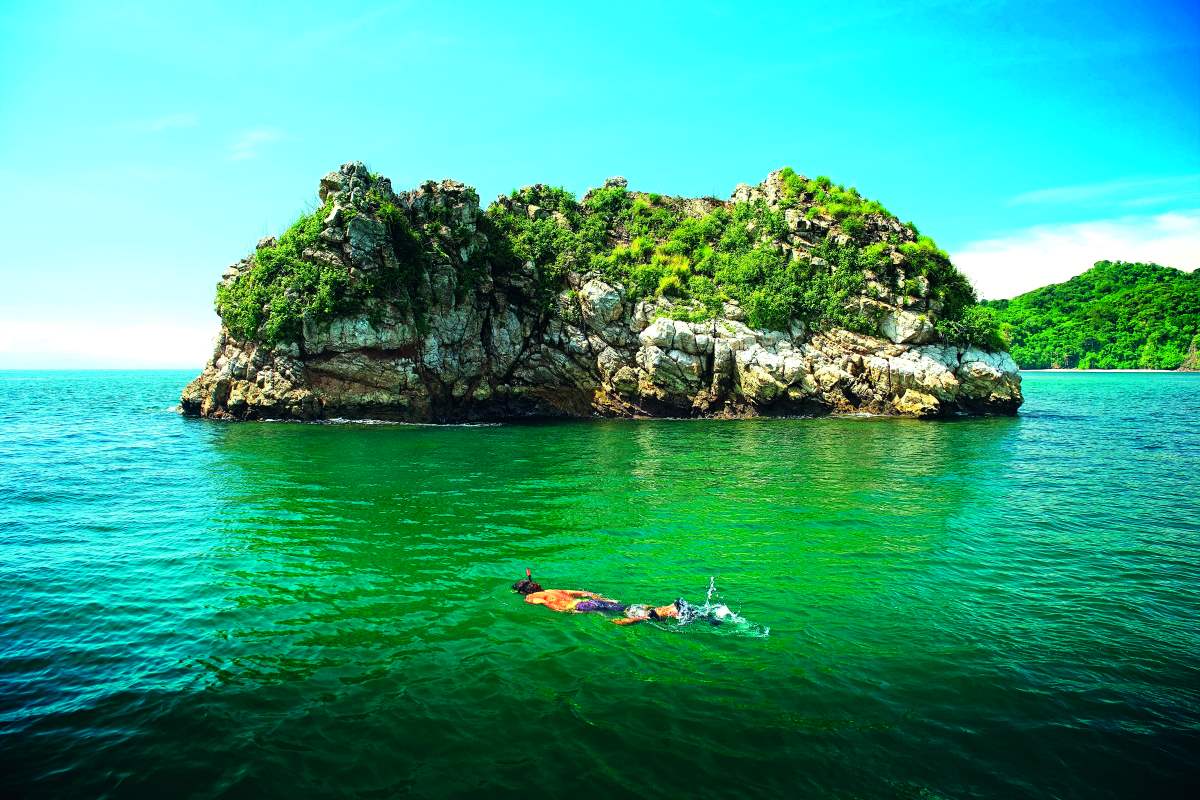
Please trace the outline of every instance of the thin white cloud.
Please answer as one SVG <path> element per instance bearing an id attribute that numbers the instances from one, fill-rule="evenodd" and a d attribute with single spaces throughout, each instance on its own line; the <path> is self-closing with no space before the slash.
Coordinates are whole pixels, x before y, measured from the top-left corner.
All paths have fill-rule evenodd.
<path id="1" fill-rule="evenodd" d="M 1200 266 L 1200 208 L 1148 216 L 1133 216 L 1079 223 L 1036 226 L 1002 237 L 969 243 L 951 256 L 954 262 L 972 281 L 981 297 L 992 299 L 1008 298 L 1045 285 L 1064 281 L 1089 269 L 1098 260 L 1114 260 L 1152 262 L 1191 271 Z"/>
<path id="2" fill-rule="evenodd" d="M 257 157 L 262 146 L 278 141 L 282 138 L 282 133 L 274 128 L 261 127 L 242 132 L 231 145 L 230 156 L 231 160 L 244 160 Z"/>
<path id="3" fill-rule="evenodd" d="M 1124 178 L 1098 183 L 1046 188 L 1023 193 L 1009 199 L 1010 206 L 1043 204 L 1056 205 L 1074 205 L 1100 203 L 1131 207 L 1157 203 L 1177 201 L 1187 198 L 1200 198 L 1200 174 L 1152 178 Z"/>
<path id="4" fill-rule="evenodd" d="M 101 319 L 86 321 L 25 320 L 0 318 L 0 368 L 32 369 L 47 368 L 201 368 L 212 352 L 217 331 L 217 322 L 191 323 L 160 321 L 130 324 Z"/>

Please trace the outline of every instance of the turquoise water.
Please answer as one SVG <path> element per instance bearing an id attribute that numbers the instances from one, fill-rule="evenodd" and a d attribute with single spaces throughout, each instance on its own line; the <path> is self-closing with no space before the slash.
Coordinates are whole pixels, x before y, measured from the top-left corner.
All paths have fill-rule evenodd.
<path id="1" fill-rule="evenodd" d="M 234 424 L 185 419 L 170 411 L 188 372 L 15 373 L 0 373 L 0 792 L 31 796 L 194 797 L 395 796 L 605 796 L 1024 797 L 1182 796 L 1200 768 L 1200 375 L 1029 374 L 1020 417 L 929 423 L 890 419 L 602 422 L 447 428 L 383 425 Z M 561 615 L 523 604 L 508 588 L 528 564 L 545 587 L 586 588 L 632 602 L 702 601 L 709 581 L 749 625 L 616 626 L 595 615 Z"/>

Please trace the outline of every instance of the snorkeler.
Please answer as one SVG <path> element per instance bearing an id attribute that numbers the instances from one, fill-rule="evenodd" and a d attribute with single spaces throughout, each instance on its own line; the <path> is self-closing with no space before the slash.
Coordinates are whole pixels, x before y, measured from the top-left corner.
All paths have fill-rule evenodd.
<path id="1" fill-rule="evenodd" d="M 513 585 L 513 590 L 525 596 L 525 602 L 545 606 L 555 611 L 564 612 L 622 612 L 626 609 L 624 605 L 610 598 L 603 597 L 595 593 L 578 590 L 565 590 L 559 589 L 543 590 L 540 585 L 532 580 L 531 570 L 526 568 L 526 577 Z"/>
<path id="2" fill-rule="evenodd" d="M 680 598 L 672 604 L 656 607 L 638 604 L 627 605 L 591 592 L 579 590 L 563 590 L 559 589 L 543 590 L 541 586 L 532 580 L 531 570 L 527 568 L 525 578 L 512 585 L 513 590 L 525 596 L 525 603 L 542 605 L 559 612 L 580 613 L 596 612 L 601 613 L 615 613 L 623 615 L 612 620 L 615 624 L 626 625 L 646 621 L 658 621 L 668 619 L 679 619 L 686 622 L 699 617 L 698 609 Z"/>

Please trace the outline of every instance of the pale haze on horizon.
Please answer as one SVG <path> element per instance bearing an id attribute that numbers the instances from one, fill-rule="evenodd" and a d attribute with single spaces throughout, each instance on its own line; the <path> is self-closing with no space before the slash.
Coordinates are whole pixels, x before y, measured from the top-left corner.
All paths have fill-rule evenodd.
<path id="1" fill-rule="evenodd" d="M 7 246 L 0 260 L 0 368 L 200 367 L 210 353 L 218 324 L 211 302 L 222 270 L 314 204 L 319 176 L 348 160 L 362 160 L 403 188 L 429 178 L 453 177 L 477 187 L 483 202 L 521 185 L 544 181 L 581 193 L 613 174 L 628 176 L 632 188 L 672 194 L 722 196 L 784 165 L 856 187 L 937 240 L 986 298 L 1006 297 L 1081 273 L 1097 260 L 1151 261 L 1188 270 L 1200 267 L 1200 13 L 1193 2 L 1079 4 L 861 4 L 853 8 L 779 3 L 740 9 L 714 3 L 569 9 L 551 3 L 510 7 L 345 3 L 336 9 L 292 3 L 226 4 L 165 10 L 127 3 L 11 6 L 0 31 L 0 220 Z"/>

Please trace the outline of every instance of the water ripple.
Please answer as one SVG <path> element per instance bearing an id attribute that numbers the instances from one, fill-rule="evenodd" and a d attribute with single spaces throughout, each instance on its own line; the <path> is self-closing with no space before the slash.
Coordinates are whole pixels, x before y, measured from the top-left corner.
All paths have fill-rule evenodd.
<path id="1" fill-rule="evenodd" d="M 186 373 L 0 373 L 0 788 L 21 796 L 177 794 L 181 785 L 197 796 L 572 794 L 676 796 L 704 787 L 708 796 L 959 797 L 1121 797 L 1177 794 L 1196 774 L 1200 723 L 1200 493 L 1200 379 L 1181 375 L 1028 375 L 1021 417 L 925 423 L 880 418 L 576 423 L 472 427 L 213 424 L 168 413 Z M 522 604 L 506 587 L 529 564 L 545 585 L 590 589 L 633 602 L 702 601 L 711 574 L 730 608 L 771 630 L 764 639 L 729 634 L 735 628 L 612 625 L 602 617 L 558 615 Z"/>

